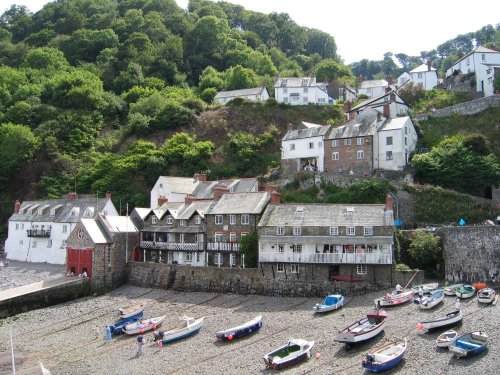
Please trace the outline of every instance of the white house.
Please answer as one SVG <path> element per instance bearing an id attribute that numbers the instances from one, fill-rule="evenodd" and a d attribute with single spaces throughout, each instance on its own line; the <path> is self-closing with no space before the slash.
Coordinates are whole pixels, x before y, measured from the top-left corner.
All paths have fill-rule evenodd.
<path id="1" fill-rule="evenodd" d="M 70 234 L 81 218 L 93 218 L 100 213 L 116 217 L 118 213 L 112 202 L 110 193 L 106 194 L 106 198 L 98 198 L 88 195 L 78 196 L 75 192 L 70 192 L 65 199 L 58 199 L 35 201 L 16 202 L 14 214 L 9 218 L 8 227 L 8 237 L 5 244 L 5 250 L 9 259 L 33 262 L 45 262 L 53 264 L 66 264 L 66 242 Z"/>
<path id="2" fill-rule="evenodd" d="M 324 145 L 323 147 L 324 138 L 330 128 L 330 125 L 321 125 L 311 124 L 303 122 L 306 128 L 295 130 L 289 129 L 282 140 L 282 163 L 289 164 L 293 164 L 295 170 L 324 171 Z"/>
<path id="3" fill-rule="evenodd" d="M 446 78 L 460 73 L 463 74 L 474 73 L 476 78 L 476 92 L 484 92 L 484 96 L 493 95 L 493 80 L 491 72 L 495 70 L 495 67 L 500 68 L 500 52 L 480 46 L 464 56 L 451 66 L 446 72 Z"/>
<path id="4" fill-rule="evenodd" d="M 408 72 L 404 72 L 398 77 L 397 82 L 397 86 L 400 87 L 402 86 L 411 80 L 411 77 L 409 73 Z"/>
<path id="5" fill-rule="evenodd" d="M 249 100 L 260 101 L 266 101 L 269 97 L 269 95 L 266 87 L 255 87 L 257 88 L 252 88 L 236 90 L 218 92 L 214 99 L 214 101 L 218 103 L 225 104 L 232 100 L 236 98 L 240 98 Z"/>
<path id="6" fill-rule="evenodd" d="M 399 116 L 406 116 L 409 112 L 409 107 L 399 95 L 396 91 L 386 88 L 386 92 L 382 94 L 366 100 L 352 108 L 346 107 L 346 114 L 348 119 L 351 120 L 362 111 L 367 108 L 371 108 L 378 112 L 382 113 L 385 118 L 393 118 Z"/>
<path id="7" fill-rule="evenodd" d="M 391 170 L 402 170 L 408 163 L 410 154 L 415 150 L 417 141 L 417 134 L 413 122 L 409 116 L 389 118 L 379 129 L 377 133 L 377 146 L 374 150 L 375 157 L 374 164 L 374 169 Z"/>
<path id="8" fill-rule="evenodd" d="M 323 104 L 334 103 L 333 99 L 328 96 L 327 89 L 327 83 L 316 83 L 316 77 L 312 77 L 281 77 L 277 78 L 274 84 L 275 88 L 275 98 L 277 102 L 294 105 Z"/>
<path id="9" fill-rule="evenodd" d="M 382 79 L 383 80 L 366 80 L 362 82 L 360 87 L 358 90 L 358 96 L 363 94 L 371 98 L 384 94 L 386 89 L 389 85 L 387 81 Z"/>

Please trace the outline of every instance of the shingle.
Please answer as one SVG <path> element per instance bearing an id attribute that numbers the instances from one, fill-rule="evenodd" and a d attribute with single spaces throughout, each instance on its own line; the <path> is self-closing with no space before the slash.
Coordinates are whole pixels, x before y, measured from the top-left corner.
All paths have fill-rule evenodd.
<path id="1" fill-rule="evenodd" d="M 210 214 L 257 214 L 261 213 L 271 198 L 268 192 L 256 192 L 254 193 L 238 193 L 224 194 L 210 211 Z"/>

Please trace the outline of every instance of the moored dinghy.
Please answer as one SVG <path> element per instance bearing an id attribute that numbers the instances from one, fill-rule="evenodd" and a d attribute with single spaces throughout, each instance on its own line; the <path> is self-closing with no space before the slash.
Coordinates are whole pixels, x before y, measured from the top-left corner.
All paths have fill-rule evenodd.
<path id="1" fill-rule="evenodd" d="M 197 319 L 187 316 L 183 316 L 180 322 L 177 326 L 173 327 L 166 331 L 162 331 L 154 334 L 154 341 L 161 340 L 163 344 L 167 344 L 193 335 L 198 332 L 203 328 L 204 324 L 204 317 Z"/>
<path id="2" fill-rule="evenodd" d="M 455 296 L 456 294 L 456 290 L 465 284 L 452 284 L 454 285 L 449 285 L 445 287 L 444 288 L 444 294 L 448 296 Z"/>
<path id="3" fill-rule="evenodd" d="M 367 317 L 361 319 L 340 331 L 335 340 L 336 341 L 345 343 L 348 345 L 364 342 L 376 336 L 382 332 L 386 322 L 387 314 L 384 309 L 379 309 L 367 314 Z"/>
<path id="4" fill-rule="evenodd" d="M 144 310 L 147 304 L 147 303 L 143 302 L 138 304 L 133 305 L 118 309 L 119 320 L 120 319 L 125 319 L 130 317 L 136 315 Z"/>
<path id="5" fill-rule="evenodd" d="M 487 341 L 488 337 L 486 333 L 482 331 L 476 331 L 469 333 L 465 334 L 458 337 L 449 344 L 449 350 L 455 354 L 458 358 L 471 356 L 476 355 L 482 352 L 486 349 Z"/>
<path id="6" fill-rule="evenodd" d="M 128 324 L 121 330 L 128 335 L 133 335 L 146 332 L 152 330 L 154 330 L 162 324 L 166 317 L 164 314 L 163 316 L 151 318 L 149 319 L 143 320 Z"/>
<path id="7" fill-rule="evenodd" d="M 314 312 L 322 313 L 332 311 L 338 309 L 342 307 L 344 302 L 344 297 L 341 295 L 329 295 L 327 296 L 326 296 L 322 303 L 317 303 L 313 308 Z"/>
<path id="8" fill-rule="evenodd" d="M 458 288 L 457 288 L 455 293 L 457 297 L 464 299 L 470 298 L 473 297 L 476 291 L 476 289 L 471 285 L 464 285 Z"/>
<path id="9" fill-rule="evenodd" d="M 123 333 L 123 329 L 126 325 L 137 321 L 143 318 L 144 316 L 144 312 L 142 311 L 137 314 L 127 318 L 121 320 L 112 325 L 109 326 L 112 335 L 118 335 Z"/>
<path id="10" fill-rule="evenodd" d="M 448 348 L 450 343 L 458 336 L 457 332 L 453 330 L 450 330 L 443 333 L 436 339 L 436 343 L 437 347 Z"/>
<path id="11" fill-rule="evenodd" d="M 444 300 L 444 293 L 442 289 L 437 289 L 429 295 L 424 296 L 419 302 L 419 308 L 422 309 L 430 309 L 434 307 L 440 303 Z"/>
<path id="12" fill-rule="evenodd" d="M 383 307 L 387 307 L 400 305 L 410 301 L 411 300 L 413 295 L 413 291 L 409 290 L 411 291 L 406 291 L 398 294 L 396 293 L 391 294 L 387 294 L 383 297 L 376 299 L 375 300 L 375 304 L 378 306 Z"/>
<path id="13" fill-rule="evenodd" d="M 388 370 L 394 367 L 399 364 L 402 360 L 407 347 L 407 342 L 406 337 L 404 340 L 385 344 L 371 351 L 362 362 L 362 367 L 367 369 L 373 372 L 380 372 Z"/>
<path id="14" fill-rule="evenodd" d="M 241 325 L 217 332 L 216 335 L 217 340 L 225 341 L 228 340 L 230 341 L 237 338 L 257 332 L 262 326 L 262 314 L 253 319 L 242 324 Z"/>
<path id="15" fill-rule="evenodd" d="M 278 370 L 295 364 L 312 356 L 310 352 L 314 345 L 314 341 L 308 341 L 300 339 L 290 339 L 287 345 L 267 354 L 263 357 L 267 368 L 270 368 Z"/>
<path id="16" fill-rule="evenodd" d="M 439 284 L 437 283 L 428 283 L 426 284 L 414 285 L 412 288 L 414 294 L 418 294 L 420 287 L 422 286 L 424 293 L 428 293 L 432 290 L 438 288 Z"/>
<path id="17" fill-rule="evenodd" d="M 430 331 L 432 330 L 455 326 L 461 323 L 463 319 L 463 314 L 461 310 L 455 310 L 451 312 L 444 315 L 433 318 L 430 320 L 421 322 L 422 328 Z"/>
<path id="18" fill-rule="evenodd" d="M 478 302 L 488 304 L 493 302 L 496 296 L 496 293 L 494 289 L 490 288 L 484 288 L 479 291 L 477 296 L 478 298 Z"/>

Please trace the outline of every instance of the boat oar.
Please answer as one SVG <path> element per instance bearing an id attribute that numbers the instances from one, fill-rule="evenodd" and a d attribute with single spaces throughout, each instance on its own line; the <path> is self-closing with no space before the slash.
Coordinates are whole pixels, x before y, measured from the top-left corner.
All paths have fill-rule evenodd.
<path id="1" fill-rule="evenodd" d="M 410 284 L 415 277 L 418 273 L 418 269 L 406 285 L 404 289 L 407 289 Z"/>

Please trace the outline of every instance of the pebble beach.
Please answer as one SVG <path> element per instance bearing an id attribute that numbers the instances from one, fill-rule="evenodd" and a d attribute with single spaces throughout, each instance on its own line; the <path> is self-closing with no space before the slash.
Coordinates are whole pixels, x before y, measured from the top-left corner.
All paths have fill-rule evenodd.
<path id="1" fill-rule="evenodd" d="M 368 374 L 361 366 L 361 359 L 371 349 L 388 341 L 407 337 L 408 347 L 403 362 L 387 374 L 498 374 L 500 355 L 500 306 L 478 305 L 476 298 L 462 301 L 464 320 L 462 325 L 456 328 L 459 334 L 477 330 L 487 331 L 488 337 L 488 351 L 472 358 L 456 359 L 445 349 L 436 348 L 435 340 L 440 333 L 421 333 L 416 327 L 419 322 L 452 310 L 455 299 L 448 296 L 440 305 L 429 311 L 420 310 L 417 305 L 410 302 L 403 306 L 387 309 L 388 321 L 384 332 L 369 342 L 348 349 L 334 339 L 339 330 L 360 319 L 374 306 L 373 300 L 391 291 L 387 290 L 346 299 L 346 305 L 339 310 L 322 315 L 313 314 L 312 307 L 320 300 L 308 298 L 269 297 L 252 295 L 196 293 L 182 293 L 169 290 L 151 289 L 125 285 L 105 295 L 89 297 L 42 309 L 26 312 L 0 321 L 0 374 L 11 374 L 9 330 L 12 330 L 17 374 L 40 374 L 40 362 L 53 374 L 100 374 L 105 375 L 142 374 L 271 374 L 277 371 L 265 369 L 262 356 L 287 343 L 291 337 L 315 341 L 311 359 L 279 372 L 285 374 Z M 162 331 L 176 324 L 181 316 L 205 317 L 205 326 L 199 333 L 189 338 L 158 348 L 152 340 L 153 333 L 146 333 L 142 356 L 136 356 L 137 342 L 135 337 L 117 336 L 109 343 L 104 342 L 104 327 L 115 322 L 118 308 L 146 301 L 145 317 L 167 315 Z M 0 270 L 1 290 L 64 273 L 64 268 L 44 268 L 18 262 Z M 258 315 L 263 315 L 263 326 L 260 331 L 248 337 L 225 343 L 215 341 L 215 332 L 244 323 Z"/>

